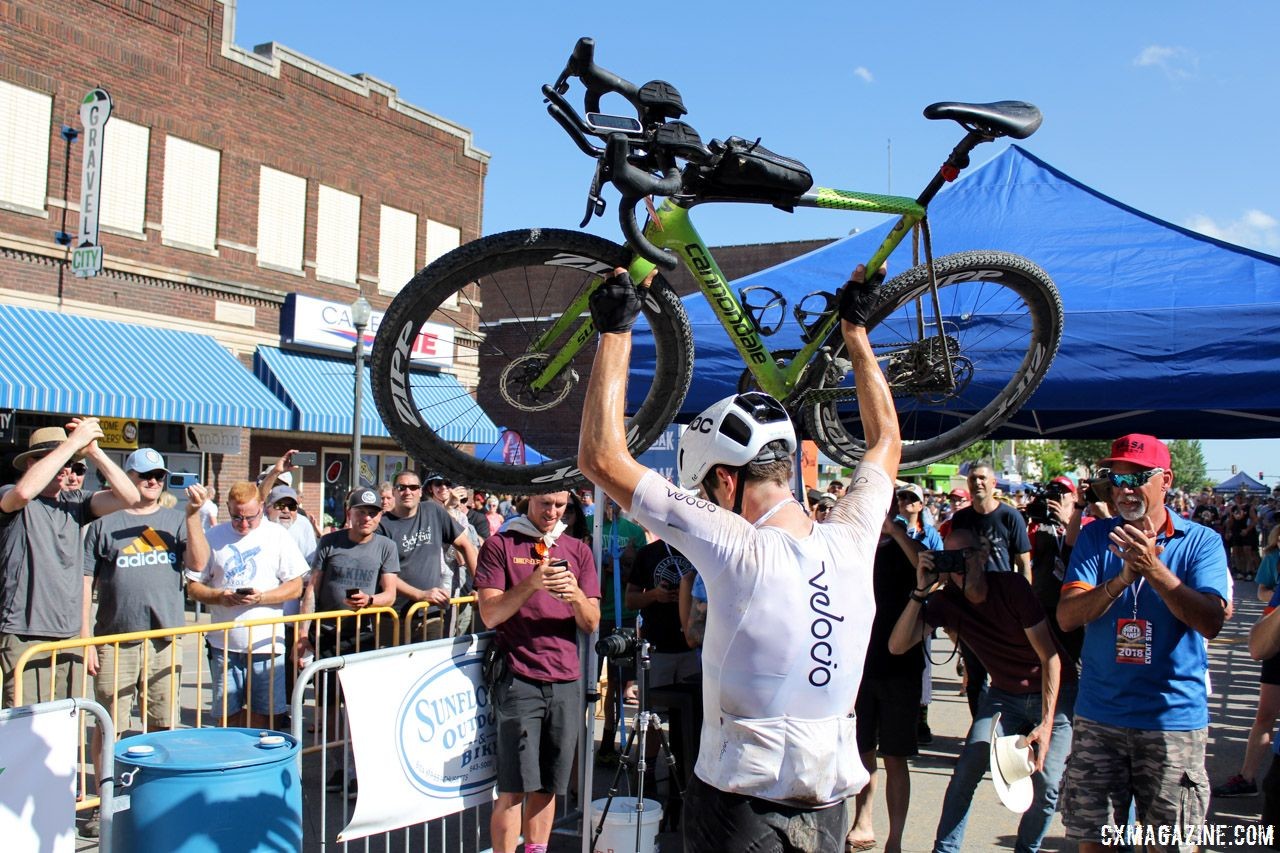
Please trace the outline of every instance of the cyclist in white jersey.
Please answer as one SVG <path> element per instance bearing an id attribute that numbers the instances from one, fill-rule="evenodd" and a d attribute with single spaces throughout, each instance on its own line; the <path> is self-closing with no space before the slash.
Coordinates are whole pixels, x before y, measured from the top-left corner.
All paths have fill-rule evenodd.
<path id="1" fill-rule="evenodd" d="M 682 487 L 699 489 L 702 498 L 691 497 L 637 462 L 628 454 L 624 429 L 625 387 L 630 358 L 630 330 L 639 310 L 639 294 L 624 270 L 618 269 L 592 297 L 592 316 L 601 337 L 585 400 L 579 451 L 580 470 L 649 530 L 684 553 L 696 567 L 708 590 L 708 611 L 703 653 L 704 724 L 699 755 L 683 808 L 684 850 L 841 851 L 847 827 L 844 799 L 859 792 L 869 779 L 856 751 L 854 707 L 874 611 L 872 566 L 883 520 L 890 505 L 901 446 L 893 399 L 868 342 L 865 325 L 876 294 L 860 267 L 840 293 L 841 332 L 851 361 L 867 449 L 847 491 L 824 524 L 816 526 L 790 492 L 796 435 L 782 404 L 760 391 L 736 395 L 716 403 L 692 421 L 679 442 L 678 466 Z"/>

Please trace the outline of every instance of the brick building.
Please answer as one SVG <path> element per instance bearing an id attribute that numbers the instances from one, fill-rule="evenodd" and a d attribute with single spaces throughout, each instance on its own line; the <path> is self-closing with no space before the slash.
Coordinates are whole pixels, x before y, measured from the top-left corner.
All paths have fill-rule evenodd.
<path id="1" fill-rule="evenodd" d="M 0 483 L 16 476 L 8 462 L 34 429 L 81 413 L 115 418 L 120 456 L 133 444 L 152 445 L 168 455 L 171 469 L 195 473 L 223 490 L 292 447 L 319 452 L 321 465 L 303 473 L 304 506 L 315 513 L 340 504 L 350 465 L 354 330 L 346 308 L 362 294 L 378 313 L 418 268 L 479 233 L 488 154 L 474 146 L 471 131 L 400 99 L 393 85 L 362 75 L 349 75 L 273 42 L 248 50 L 234 43 L 235 0 L 4 0 L 0 5 L 0 310 Z M 68 143 L 63 127 L 84 131 L 80 113 L 85 94 L 100 87 L 112 98 L 98 167 L 100 275 L 77 278 L 71 266 L 80 220 L 82 165 L 88 133 Z M 365 384 L 364 478 L 375 483 L 411 461 L 387 438 Z M 468 382 L 451 364 L 449 342 L 466 331 L 444 328 L 430 367 L 447 383 Z"/>

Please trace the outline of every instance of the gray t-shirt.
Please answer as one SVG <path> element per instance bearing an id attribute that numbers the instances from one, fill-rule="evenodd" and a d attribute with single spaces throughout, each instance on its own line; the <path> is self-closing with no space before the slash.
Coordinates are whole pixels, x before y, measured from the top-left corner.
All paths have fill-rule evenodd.
<path id="1" fill-rule="evenodd" d="M 98 596 L 98 608 L 94 624 L 94 635 L 104 635 L 184 626 L 183 561 L 187 543 L 185 512 L 172 508 L 160 508 L 150 514 L 134 514 L 124 510 L 112 513 L 90 523 L 85 535 L 83 557 L 83 574 L 95 578 Z"/>
<path id="2" fill-rule="evenodd" d="M 411 586 L 423 590 L 441 587 L 450 589 L 445 580 L 444 551 L 465 529 L 444 507 L 432 500 L 425 500 L 420 505 L 416 516 L 401 519 L 385 512 L 377 532 L 395 543 L 399 559 L 400 577 Z M 398 595 L 396 605 L 402 607 L 413 603 Z"/>
<path id="3" fill-rule="evenodd" d="M 323 583 L 316 592 L 316 612 L 345 609 L 348 589 L 357 588 L 370 595 L 377 594 L 380 573 L 397 574 L 401 568 L 394 544 L 386 537 L 375 535 L 361 543 L 352 543 L 347 530 L 338 530 L 321 537 L 312 562 L 312 572 L 323 572 Z"/>
<path id="4" fill-rule="evenodd" d="M 37 496 L 15 513 L 0 513 L 0 633 L 59 639 L 77 636 L 80 630 L 83 589 L 80 529 L 91 519 L 90 501 L 93 493 L 85 490 L 61 491 L 54 497 Z M 11 485 L 0 488 L 0 498 L 15 487 Z"/>

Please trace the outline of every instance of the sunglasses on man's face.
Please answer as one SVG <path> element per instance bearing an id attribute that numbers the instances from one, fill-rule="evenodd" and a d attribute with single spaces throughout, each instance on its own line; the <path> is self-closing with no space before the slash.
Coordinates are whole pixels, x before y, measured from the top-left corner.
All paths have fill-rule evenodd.
<path id="1" fill-rule="evenodd" d="M 297 504 L 291 501 L 280 501 L 275 504 L 275 509 L 293 512 L 297 510 Z"/>
<path id="2" fill-rule="evenodd" d="M 167 472 L 160 470 L 154 470 L 147 472 L 138 474 L 139 480 L 144 481 L 150 480 L 158 482 L 164 482 Z"/>
<path id="3" fill-rule="evenodd" d="M 1151 478 L 1164 472 L 1164 468 L 1158 467 L 1132 473 L 1117 473 L 1107 469 L 1100 469 L 1098 477 L 1105 478 L 1114 488 L 1122 488 L 1137 489 L 1145 485 Z"/>
<path id="4" fill-rule="evenodd" d="M 406 483 L 398 483 L 393 487 L 398 491 L 418 491 L 422 488 L 420 484 Z"/>
<path id="5" fill-rule="evenodd" d="M 84 463 L 76 462 L 67 466 L 68 470 L 73 474 L 77 476 L 84 476 L 87 472 L 87 467 Z"/>

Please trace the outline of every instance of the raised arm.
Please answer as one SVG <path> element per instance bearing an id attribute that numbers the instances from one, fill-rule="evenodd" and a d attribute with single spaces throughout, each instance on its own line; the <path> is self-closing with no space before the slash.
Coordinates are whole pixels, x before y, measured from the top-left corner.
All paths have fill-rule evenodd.
<path id="1" fill-rule="evenodd" d="M 856 387 L 860 418 L 867 448 L 862 460 L 879 466 L 891 479 L 896 478 L 901 455 L 901 441 L 896 411 L 887 381 L 876 360 L 867 336 L 866 325 L 877 300 L 876 285 L 884 272 L 883 267 L 870 283 L 865 282 L 865 268 L 860 265 L 840 292 L 841 333 L 852 364 Z"/>
<path id="2" fill-rule="evenodd" d="M 208 498 L 208 491 L 204 486 L 197 484 L 187 488 L 188 505 L 187 503 L 186 525 L 187 541 L 184 556 L 184 566 L 187 570 L 199 572 L 204 570 L 212 554 L 205 534 L 200 512 L 200 508 Z"/>
<path id="3" fill-rule="evenodd" d="M 640 312 L 640 298 L 626 270 L 619 267 L 591 297 L 591 311 L 600 339 L 587 389 L 581 426 L 578 461 L 579 468 L 586 477 L 601 488 L 625 510 L 630 510 L 632 497 L 638 484 L 648 469 L 636 462 L 628 450 L 625 433 L 626 384 L 631 352 L 631 328 Z M 641 286 L 646 287 L 652 282 L 656 269 Z"/>
<path id="4" fill-rule="evenodd" d="M 268 505 L 268 497 L 280 474 L 291 470 L 295 467 L 292 463 L 292 457 L 298 450 L 290 449 L 277 460 L 272 467 L 262 478 L 258 485 L 259 498 L 264 507 Z"/>

